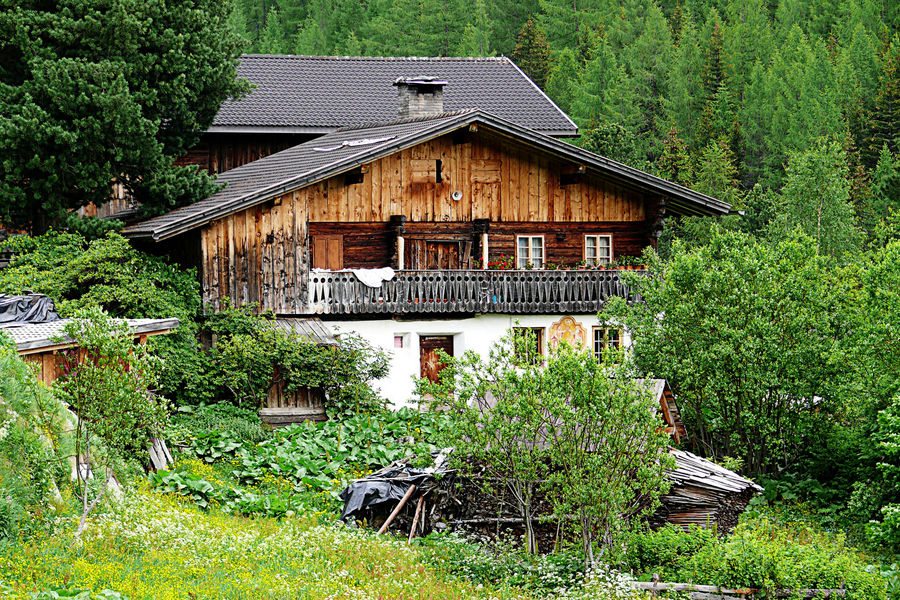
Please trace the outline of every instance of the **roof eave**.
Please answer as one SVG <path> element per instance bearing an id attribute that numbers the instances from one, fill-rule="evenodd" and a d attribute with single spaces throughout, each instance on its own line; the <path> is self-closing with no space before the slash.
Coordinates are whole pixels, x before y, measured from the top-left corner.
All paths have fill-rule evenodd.
<path id="1" fill-rule="evenodd" d="M 340 127 L 336 126 L 265 126 L 249 124 L 250 125 L 212 125 L 205 132 L 212 134 L 218 133 L 233 134 L 299 134 L 322 135 L 336 131 Z"/>

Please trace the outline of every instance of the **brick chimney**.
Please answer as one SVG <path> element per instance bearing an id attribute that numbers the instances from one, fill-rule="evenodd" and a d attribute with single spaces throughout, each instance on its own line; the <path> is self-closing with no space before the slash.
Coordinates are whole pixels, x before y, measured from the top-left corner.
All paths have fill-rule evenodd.
<path id="1" fill-rule="evenodd" d="M 398 88 L 398 116 L 402 119 L 432 116 L 443 112 L 443 88 L 448 82 L 435 77 L 423 76 L 416 77 L 400 77 L 392 84 Z"/>

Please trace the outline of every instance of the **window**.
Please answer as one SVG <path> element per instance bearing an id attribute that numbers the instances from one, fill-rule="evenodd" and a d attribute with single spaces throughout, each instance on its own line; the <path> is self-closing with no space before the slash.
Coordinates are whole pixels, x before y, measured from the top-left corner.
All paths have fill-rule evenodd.
<path id="1" fill-rule="evenodd" d="M 593 327 L 593 347 L 595 356 L 599 362 L 602 362 L 604 353 L 610 351 L 617 351 L 621 349 L 622 343 L 622 330 L 612 327 Z"/>
<path id="2" fill-rule="evenodd" d="M 517 269 L 542 268 L 544 264 L 544 236 L 517 236 Z"/>
<path id="3" fill-rule="evenodd" d="M 585 235 L 584 258 L 586 264 L 592 266 L 596 266 L 608 264 L 612 259 L 612 237 L 608 235 Z"/>
<path id="4" fill-rule="evenodd" d="M 513 336 L 514 350 L 517 358 L 524 363 L 529 364 L 537 364 L 543 361 L 543 348 L 544 328 L 538 327 L 513 327 Z"/>

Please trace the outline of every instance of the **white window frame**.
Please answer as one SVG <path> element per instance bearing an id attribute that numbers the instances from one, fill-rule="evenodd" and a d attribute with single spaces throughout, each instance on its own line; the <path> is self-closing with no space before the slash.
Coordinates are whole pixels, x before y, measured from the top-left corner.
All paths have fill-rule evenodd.
<path id="1" fill-rule="evenodd" d="M 592 266 L 607 265 L 614 260 L 613 247 L 613 236 L 608 234 L 586 234 L 584 237 L 583 252 L 583 257 L 585 264 Z M 599 255 L 600 244 L 599 243 L 600 238 L 606 238 L 608 241 L 609 254 L 604 262 Z M 597 254 L 593 257 L 588 256 L 588 238 L 595 238 L 595 243 L 594 252 Z"/>
<path id="2" fill-rule="evenodd" d="M 544 349 L 545 338 L 547 333 L 545 327 L 539 327 L 521 326 L 517 325 L 512 328 L 513 332 L 514 352 L 517 359 L 527 364 L 535 365 L 543 363 L 545 358 Z M 533 335 L 533 339 L 535 343 L 535 347 L 520 347 L 521 342 L 529 340 L 529 335 Z M 531 352 L 535 352 L 532 356 Z"/>
<path id="3" fill-rule="evenodd" d="M 611 350 L 618 351 L 622 349 L 623 345 L 624 332 L 620 327 L 600 325 L 592 327 L 592 346 L 594 355 L 598 362 L 602 362 L 603 358 L 603 353 Z M 609 333 L 612 331 L 616 332 L 615 345 L 612 345 Z M 598 333 L 602 333 L 602 337 L 598 339 Z"/>
<path id="4" fill-rule="evenodd" d="M 526 235 L 516 235 L 516 269 L 523 269 L 529 268 L 534 269 L 542 269 L 546 261 L 546 253 L 547 251 L 545 237 L 544 235 Z M 540 238 L 541 253 L 540 262 L 535 264 L 533 240 Z M 520 256 L 520 242 L 523 238 L 529 240 L 527 244 L 527 256 Z"/>

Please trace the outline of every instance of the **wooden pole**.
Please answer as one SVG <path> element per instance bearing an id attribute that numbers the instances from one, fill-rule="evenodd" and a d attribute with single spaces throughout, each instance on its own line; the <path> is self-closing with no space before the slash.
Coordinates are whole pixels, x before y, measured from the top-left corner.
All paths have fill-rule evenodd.
<path id="1" fill-rule="evenodd" d="M 419 499 L 417 505 L 415 513 L 409 535 L 408 540 L 408 544 L 410 544 L 415 534 L 418 524 L 420 514 L 422 510 L 424 499 L 424 493 Z"/>
<path id="2" fill-rule="evenodd" d="M 405 505 L 416 489 L 416 485 L 413 484 L 400 501 L 379 530 L 376 535 L 379 535 L 385 532 L 389 526 Z"/>

